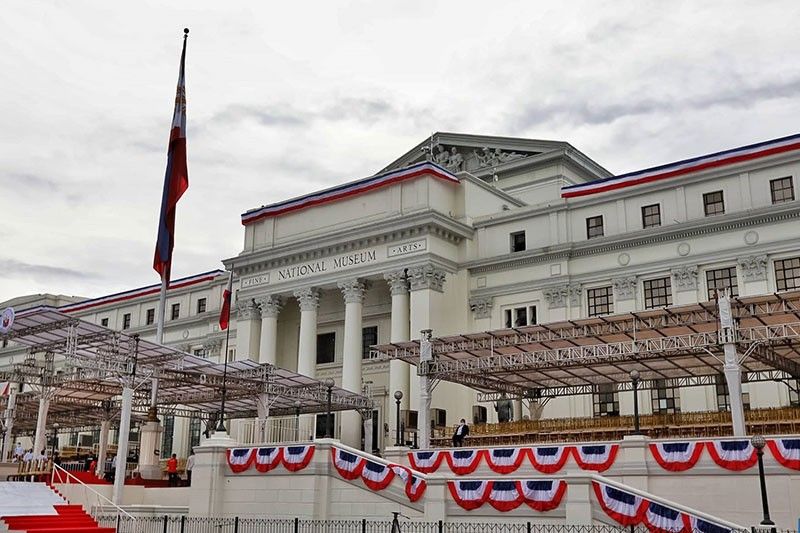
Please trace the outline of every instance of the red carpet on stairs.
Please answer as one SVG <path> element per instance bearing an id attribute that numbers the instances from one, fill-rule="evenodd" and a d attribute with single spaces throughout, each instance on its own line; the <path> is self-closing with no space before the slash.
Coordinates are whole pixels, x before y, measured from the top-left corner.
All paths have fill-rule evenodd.
<path id="1" fill-rule="evenodd" d="M 18 531 L 30 533 L 114 533 L 116 529 L 99 527 L 97 522 L 79 505 L 54 505 L 57 514 L 50 515 L 8 516 L 1 518 L 10 531 Z"/>

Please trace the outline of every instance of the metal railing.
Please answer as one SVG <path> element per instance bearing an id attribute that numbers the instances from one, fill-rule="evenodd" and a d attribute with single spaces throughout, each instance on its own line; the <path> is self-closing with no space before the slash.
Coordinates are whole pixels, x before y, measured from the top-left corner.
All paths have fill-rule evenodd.
<path id="1" fill-rule="evenodd" d="M 285 443 L 296 442 L 307 442 L 313 439 L 315 432 L 315 422 L 314 418 L 306 416 L 299 419 L 299 427 L 296 417 L 285 417 L 269 418 L 264 424 L 257 420 L 238 420 L 232 427 L 233 438 L 241 444 Z M 338 438 L 339 432 L 338 426 L 334 424 L 334 438 Z"/>
<path id="2" fill-rule="evenodd" d="M 56 484 L 61 485 L 58 490 L 68 501 L 76 501 L 85 502 L 89 508 L 88 511 L 95 519 L 99 521 L 99 513 L 97 510 L 102 506 L 108 505 L 115 509 L 117 513 L 115 520 L 120 520 L 124 518 L 125 521 L 133 524 L 137 521 L 132 515 L 113 502 L 108 498 L 94 489 L 87 485 L 68 471 L 54 464 L 51 473 L 50 485 L 55 488 Z M 132 528 L 127 528 L 130 532 L 138 529 Z M 79 487 L 76 495 L 74 487 Z M 123 530 L 118 528 L 118 532 Z"/>

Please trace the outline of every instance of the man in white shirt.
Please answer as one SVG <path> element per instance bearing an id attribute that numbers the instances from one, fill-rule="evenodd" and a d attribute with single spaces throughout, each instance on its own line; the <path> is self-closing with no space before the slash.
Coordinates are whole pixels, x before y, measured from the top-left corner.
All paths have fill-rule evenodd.
<path id="1" fill-rule="evenodd" d="M 452 438 L 453 447 L 459 447 L 463 446 L 463 442 L 465 437 L 469 434 L 469 428 L 466 423 L 465 419 L 461 419 L 460 423 L 455 432 Z"/>
<path id="2" fill-rule="evenodd" d="M 13 460 L 16 461 L 20 461 L 24 455 L 25 451 L 20 442 L 18 442 L 15 448 L 13 453 L 14 457 Z"/>
<path id="3" fill-rule="evenodd" d="M 186 461 L 185 467 L 187 479 L 187 484 L 191 487 L 192 470 L 195 462 L 195 457 L 193 449 L 192 449 Z"/>
<path id="4" fill-rule="evenodd" d="M 22 459 L 25 463 L 29 463 L 30 462 L 34 459 L 34 455 L 32 449 L 30 449 L 23 455 L 23 459 Z"/>

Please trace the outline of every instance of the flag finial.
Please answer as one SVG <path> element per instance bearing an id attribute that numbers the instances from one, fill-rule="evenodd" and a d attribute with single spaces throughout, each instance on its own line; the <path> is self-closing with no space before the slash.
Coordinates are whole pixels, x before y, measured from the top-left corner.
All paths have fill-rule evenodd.
<path id="1" fill-rule="evenodd" d="M 184 28 L 184 37 L 186 38 L 188 36 L 189 30 L 188 28 Z"/>

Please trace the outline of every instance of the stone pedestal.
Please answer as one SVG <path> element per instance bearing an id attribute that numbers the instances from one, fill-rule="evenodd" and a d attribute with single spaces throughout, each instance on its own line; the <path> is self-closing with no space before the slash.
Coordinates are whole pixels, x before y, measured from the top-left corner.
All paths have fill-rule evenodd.
<path id="1" fill-rule="evenodd" d="M 620 445 L 619 454 L 617 460 L 617 465 L 622 475 L 622 483 L 644 491 L 648 491 L 648 478 L 647 461 L 649 438 L 643 435 L 629 435 L 624 437 Z"/>
<path id="2" fill-rule="evenodd" d="M 140 439 L 138 468 L 140 475 L 143 479 L 152 479 L 154 480 L 162 478 L 162 471 L 160 465 L 160 448 L 163 429 L 158 421 L 149 421 L 141 426 L 139 434 Z"/>
<path id="3" fill-rule="evenodd" d="M 226 432 L 216 432 L 198 446 L 194 448 L 196 457 L 194 467 L 192 471 L 192 484 L 189 490 L 189 516 L 221 517 L 225 515 L 224 507 L 225 474 L 228 467 L 226 457 L 227 449 L 236 445 L 236 441 L 228 436 Z"/>

